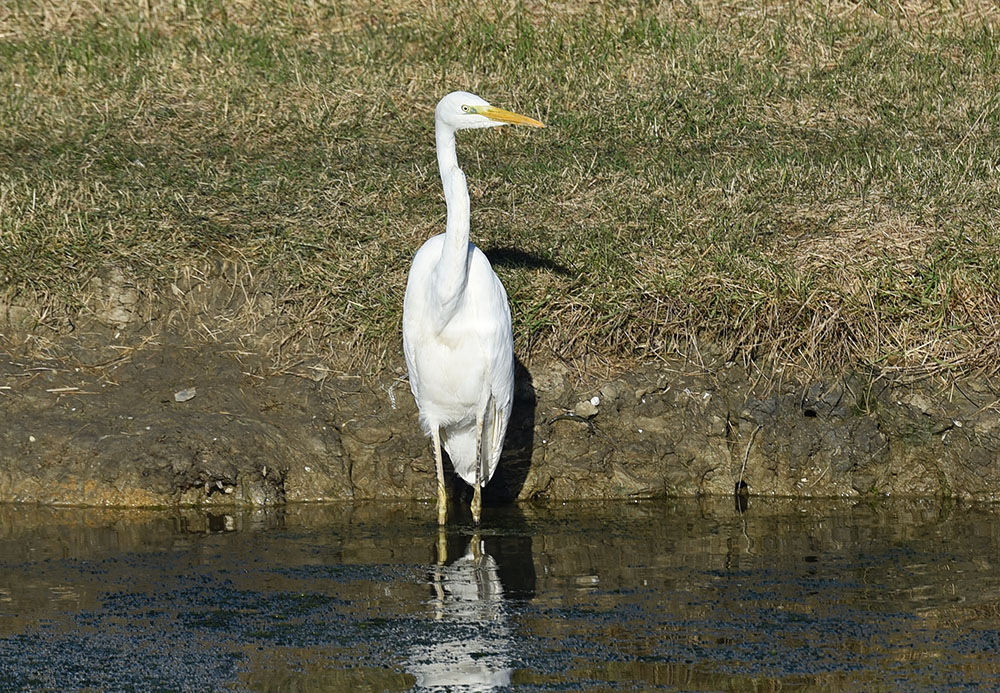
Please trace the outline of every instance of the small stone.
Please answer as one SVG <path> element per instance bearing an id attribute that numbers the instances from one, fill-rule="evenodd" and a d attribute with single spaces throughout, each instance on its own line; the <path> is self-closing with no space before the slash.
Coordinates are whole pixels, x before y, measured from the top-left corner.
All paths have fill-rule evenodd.
<path id="1" fill-rule="evenodd" d="M 577 403 L 574 409 L 574 414 L 584 418 L 590 418 L 598 413 L 598 409 L 593 400 L 585 400 Z"/>
<path id="2" fill-rule="evenodd" d="M 600 397 L 596 396 L 595 396 L 590 399 L 590 403 L 596 407 L 599 406 L 600 402 Z"/>
<path id="3" fill-rule="evenodd" d="M 197 392 L 195 387 L 190 387 L 177 392 L 173 395 L 176 402 L 184 402 L 188 401 L 192 399 L 196 396 Z"/>
<path id="4" fill-rule="evenodd" d="M 623 384 L 619 381 L 615 381 L 613 382 L 607 383 L 601 388 L 600 393 L 604 400 L 614 401 L 622 394 Z"/>
<path id="5" fill-rule="evenodd" d="M 721 417 L 713 415 L 709 420 L 709 434 L 713 436 L 723 436 L 726 432 L 726 421 Z"/>
<path id="6" fill-rule="evenodd" d="M 926 397 L 919 393 L 912 393 L 902 397 L 901 399 L 902 403 L 914 408 L 922 414 L 927 414 L 931 413 L 933 406 L 931 402 Z"/>

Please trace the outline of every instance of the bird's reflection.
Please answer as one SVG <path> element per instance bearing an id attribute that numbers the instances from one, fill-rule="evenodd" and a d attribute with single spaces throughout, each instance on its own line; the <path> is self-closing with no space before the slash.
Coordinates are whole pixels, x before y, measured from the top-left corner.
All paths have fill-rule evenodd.
<path id="1" fill-rule="evenodd" d="M 431 639 L 409 655 L 407 670 L 415 676 L 417 689 L 483 691 L 511 685 L 513 640 L 509 618 L 509 595 L 505 594 L 504 574 L 512 577 L 510 591 L 522 599 L 533 594 L 534 573 L 531 560 L 530 537 L 488 537 L 484 540 L 478 532 L 471 535 L 448 535 L 442 526 L 438 532 L 434 549 L 435 561 L 430 575 L 431 593 L 429 605 L 435 624 Z M 510 549 L 527 549 L 526 555 L 511 555 Z M 501 563 L 506 558 L 511 569 L 504 570 Z"/>

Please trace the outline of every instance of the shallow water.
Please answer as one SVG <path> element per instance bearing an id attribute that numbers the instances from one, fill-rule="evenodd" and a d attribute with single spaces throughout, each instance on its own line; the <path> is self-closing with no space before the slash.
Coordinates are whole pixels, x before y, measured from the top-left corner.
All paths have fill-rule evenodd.
<path id="1" fill-rule="evenodd" d="M 0 690 L 51 689 L 409 690 L 435 688 L 483 690 L 510 685 L 520 690 L 893 690 L 988 689 L 1000 686 L 1000 510 L 989 506 L 961 508 L 930 502 L 751 501 L 743 512 L 729 499 L 488 508 L 478 536 L 460 521 L 439 535 L 431 504 L 312 505 L 245 513 L 114 511 L 0 506 Z"/>

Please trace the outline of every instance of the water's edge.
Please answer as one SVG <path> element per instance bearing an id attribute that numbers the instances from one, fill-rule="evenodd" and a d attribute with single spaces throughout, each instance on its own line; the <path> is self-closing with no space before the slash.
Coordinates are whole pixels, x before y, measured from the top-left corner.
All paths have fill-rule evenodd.
<path id="1" fill-rule="evenodd" d="M 305 366 L 275 376 L 227 343 L 193 347 L 152 342 L 131 347 L 127 358 L 91 366 L 84 364 L 115 354 L 82 346 L 55 359 L 0 358 L 0 501 L 103 506 L 270 505 L 298 501 L 431 498 L 436 491 L 429 445 L 418 429 L 416 412 L 401 365 L 370 380 Z M 931 380 L 908 384 L 856 373 L 802 383 L 763 377 L 726 361 L 698 368 L 680 362 L 646 367 L 581 386 L 563 364 L 518 365 L 514 411 L 499 472 L 488 487 L 489 500 L 646 498 L 742 492 L 764 496 L 818 497 L 909 496 L 997 500 L 1000 487 L 1000 417 L 998 389 L 989 379 L 971 379 L 946 386 Z"/>

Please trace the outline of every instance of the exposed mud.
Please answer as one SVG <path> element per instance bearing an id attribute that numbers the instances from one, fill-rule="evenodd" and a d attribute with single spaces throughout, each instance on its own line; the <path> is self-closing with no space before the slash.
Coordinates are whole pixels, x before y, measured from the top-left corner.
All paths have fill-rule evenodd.
<path id="1" fill-rule="evenodd" d="M 63 334 L 50 357 L 20 356 L 14 348 L 0 358 L 0 501 L 98 505 L 261 504 L 342 499 L 432 498 L 435 478 L 428 444 L 420 431 L 402 363 L 372 380 L 302 366 L 271 375 L 257 356 L 229 342 L 199 343 L 161 335 L 145 339 L 133 332 L 127 343 L 111 328 Z M 639 498 L 734 493 L 798 496 L 920 495 L 995 500 L 1000 496 L 1000 413 L 997 384 L 985 380 L 905 385 L 859 373 L 804 384 L 767 378 L 721 360 L 697 367 L 682 361 L 646 366 L 595 384 L 578 385 L 561 363 L 519 365 L 514 414 L 500 470 L 488 488 L 488 500 L 531 499 Z"/>

